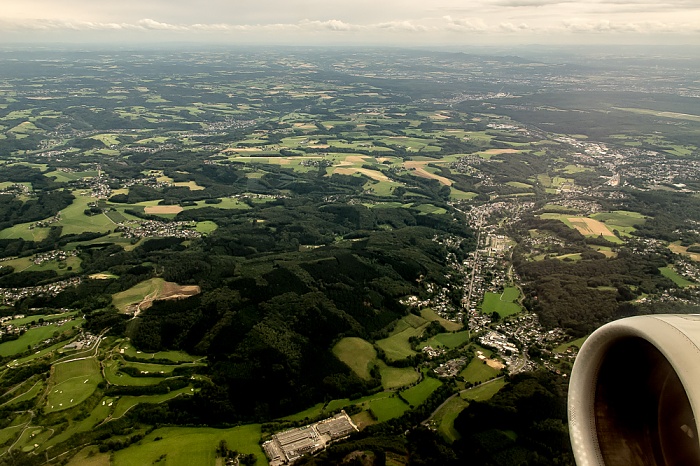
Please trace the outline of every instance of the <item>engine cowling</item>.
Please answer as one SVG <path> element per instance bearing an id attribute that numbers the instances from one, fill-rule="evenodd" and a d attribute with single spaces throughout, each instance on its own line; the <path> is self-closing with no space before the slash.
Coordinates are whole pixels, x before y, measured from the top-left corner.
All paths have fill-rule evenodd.
<path id="1" fill-rule="evenodd" d="M 597 330 L 586 340 L 575 361 L 569 386 L 568 411 L 570 435 L 577 466 L 623 465 L 628 466 L 683 466 L 700 465 L 699 425 L 694 413 L 700 413 L 700 315 L 656 315 L 625 318 L 605 325 Z"/>

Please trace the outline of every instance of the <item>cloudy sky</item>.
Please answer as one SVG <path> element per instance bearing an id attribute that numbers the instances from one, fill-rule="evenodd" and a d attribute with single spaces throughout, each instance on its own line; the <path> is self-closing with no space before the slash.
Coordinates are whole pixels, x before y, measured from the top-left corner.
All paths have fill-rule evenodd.
<path id="1" fill-rule="evenodd" d="M 0 11 L 0 44 L 14 42 L 105 42 L 154 43 L 167 41 L 284 44 L 319 44 L 454 45 L 596 43 L 647 44 L 700 44 L 700 0 L 325 0 L 2 0 Z"/>

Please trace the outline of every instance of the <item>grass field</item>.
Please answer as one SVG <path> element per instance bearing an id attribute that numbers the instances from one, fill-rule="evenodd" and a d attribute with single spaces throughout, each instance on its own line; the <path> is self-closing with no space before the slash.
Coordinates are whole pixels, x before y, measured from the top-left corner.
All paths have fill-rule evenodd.
<path id="1" fill-rule="evenodd" d="M 162 377 L 133 377 L 125 373 L 119 371 L 119 366 L 117 361 L 104 362 L 105 369 L 104 371 L 106 380 L 110 383 L 115 385 L 136 386 L 141 386 L 156 385 L 165 379 Z"/>
<path id="2" fill-rule="evenodd" d="M 121 312 L 126 312 L 129 305 L 139 303 L 145 299 L 146 297 L 151 295 L 155 296 L 161 289 L 165 281 L 161 278 L 154 278 L 142 282 L 124 291 L 114 294 L 112 298 L 112 302 L 117 309 Z"/>
<path id="3" fill-rule="evenodd" d="M 475 358 L 458 374 L 463 377 L 465 382 L 469 382 L 475 384 L 484 382 L 498 376 L 499 371 L 491 367 L 481 360 Z"/>
<path id="4" fill-rule="evenodd" d="M 443 384 L 437 379 L 426 376 L 419 384 L 403 391 L 402 396 L 414 407 L 418 406 L 427 400 L 430 395 Z"/>
<path id="5" fill-rule="evenodd" d="M 493 397 L 499 390 L 505 386 L 505 380 L 501 378 L 490 382 L 467 390 L 461 393 L 461 397 L 465 400 L 478 401 L 485 401 Z"/>
<path id="6" fill-rule="evenodd" d="M 98 447 L 93 446 L 91 447 L 87 447 L 82 450 L 67 463 L 67 466 L 111 466 L 110 453 L 99 453 Z"/>
<path id="7" fill-rule="evenodd" d="M 459 414 L 468 406 L 468 402 L 464 400 L 459 396 L 455 396 L 449 400 L 446 404 L 442 406 L 433 419 L 437 427 L 438 432 L 449 442 L 453 442 L 461 437 L 454 427 L 454 422 Z"/>
<path id="8" fill-rule="evenodd" d="M 116 466 L 138 466 L 155 464 L 173 466 L 207 465 L 214 466 L 216 462 L 216 450 L 221 440 L 225 440 L 229 449 L 234 450 L 247 454 L 254 454 L 257 459 L 256 466 L 268 465 L 266 457 L 258 443 L 261 437 L 261 427 L 258 423 L 227 429 L 169 427 L 157 429 L 148 435 L 136 445 L 115 452 L 112 464 Z"/>
<path id="9" fill-rule="evenodd" d="M 370 402 L 370 410 L 374 415 L 378 422 L 382 422 L 399 417 L 410 408 L 406 403 L 396 396 L 391 396 L 389 397 L 380 399 Z"/>
<path id="10" fill-rule="evenodd" d="M 53 365 L 53 373 L 49 383 L 50 388 L 48 393 L 45 412 L 54 412 L 76 406 L 89 397 L 95 390 L 102 379 L 100 371 L 99 365 L 95 359 L 91 358 L 60 364 Z"/>
<path id="11" fill-rule="evenodd" d="M 588 337 L 583 337 L 573 341 L 560 345 L 555 348 L 554 347 L 554 352 L 559 353 L 565 352 L 569 347 L 575 347 L 579 349 L 580 349 L 583 344 L 587 338 Z"/>
<path id="12" fill-rule="evenodd" d="M 683 288 L 685 287 L 697 285 L 695 283 L 688 280 L 683 277 L 679 274 L 671 267 L 667 266 L 668 267 L 660 267 L 659 270 L 664 277 L 668 278 L 674 282 L 678 286 Z"/>
<path id="13" fill-rule="evenodd" d="M 399 368 L 386 365 L 383 361 L 378 361 L 377 364 L 379 368 L 383 387 L 388 390 L 405 386 L 414 383 L 419 379 L 419 375 L 414 368 L 410 367 Z"/>
<path id="14" fill-rule="evenodd" d="M 371 379 L 370 372 L 371 368 L 376 361 L 376 352 L 372 344 L 360 338 L 350 337 L 341 339 L 332 349 L 334 355 L 352 369 L 357 375 L 366 380 Z"/>
<path id="15" fill-rule="evenodd" d="M 10 356 L 27 351 L 28 347 L 36 345 L 43 341 L 52 337 L 55 332 L 61 333 L 72 328 L 81 326 L 85 319 L 79 318 L 70 321 L 60 326 L 55 324 L 38 327 L 33 328 L 27 331 L 16 340 L 4 342 L 0 346 L 0 356 Z"/>
<path id="16" fill-rule="evenodd" d="M 519 289 L 515 287 L 506 287 L 501 294 L 489 292 L 485 293 L 482 305 L 482 312 L 489 314 L 496 312 L 502 317 L 504 317 L 518 313 L 522 310 L 521 306 L 516 301 L 520 295 Z"/>
<path id="17" fill-rule="evenodd" d="M 421 315 L 425 320 L 432 321 L 436 321 L 440 323 L 446 330 L 452 332 L 460 330 L 463 328 L 463 324 L 458 323 L 445 319 L 441 317 L 433 310 L 429 308 L 425 308 L 421 310 Z"/>
<path id="18" fill-rule="evenodd" d="M 152 403 L 156 404 L 161 403 L 182 395 L 188 395 L 194 393 L 192 388 L 188 386 L 178 390 L 172 391 L 166 394 L 138 396 L 123 396 L 117 400 L 112 416 L 115 419 L 121 418 L 128 411 L 139 403 Z"/>
<path id="19" fill-rule="evenodd" d="M 142 359 L 147 362 L 150 359 L 166 359 L 178 363 L 194 362 L 203 359 L 201 356 L 190 355 L 181 351 L 164 351 L 156 353 L 146 353 L 139 351 L 129 343 L 122 340 L 118 341 L 120 350 L 123 349 L 125 355 L 136 358 Z"/>
<path id="20" fill-rule="evenodd" d="M 385 351 L 386 355 L 389 360 L 399 360 L 415 354 L 409 342 L 409 338 L 414 337 L 419 337 L 427 324 L 426 319 L 410 314 L 398 321 L 395 328 L 391 333 L 389 337 L 375 342 L 381 349 Z"/>
<path id="21" fill-rule="evenodd" d="M 436 335 L 428 340 L 426 344 L 434 348 L 442 346 L 443 347 L 451 349 L 456 348 L 468 342 L 469 340 L 469 331 L 460 331 L 462 332 L 450 333 L 441 333 Z"/>
<path id="22" fill-rule="evenodd" d="M 74 196 L 76 197 L 71 205 L 61 211 L 61 220 L 54 225 L 59 226 L 63 226 L 62 234 L 78 234 L 86 232 L 105 232 L 115 227 L 114 223 L 105 215 L 101 214 L 92 216 L 88 216 L 84 214 L 84 210 L 88 208 L 88 204 L 96 202 L 94 197 L 81 195 L 77 192 L 73 192 Z"/>

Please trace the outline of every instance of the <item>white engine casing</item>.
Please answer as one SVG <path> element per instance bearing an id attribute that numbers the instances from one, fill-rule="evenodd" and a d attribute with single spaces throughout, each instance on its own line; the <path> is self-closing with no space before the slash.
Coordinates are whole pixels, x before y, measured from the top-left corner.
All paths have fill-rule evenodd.
<path id="1" fill-rule="evenodd" d="M 627 318 L 606 324 L 594 332 L 583 345 L 575 361 L 569 386 L 568 411 L 570 435 L 577 466 L 688 465 L 700 464 L 699 424 L 693 413 L 700 413 L 700 315 L 653 315 Z"/>

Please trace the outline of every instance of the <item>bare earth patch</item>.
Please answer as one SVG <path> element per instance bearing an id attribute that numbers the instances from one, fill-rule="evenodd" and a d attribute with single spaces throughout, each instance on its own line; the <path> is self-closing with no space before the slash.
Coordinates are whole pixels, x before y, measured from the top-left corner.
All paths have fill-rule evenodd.
<path id="1" fill-rule="evenodd" d="M 184 210 L 181 206 L 175 205 L 159 205 L 157 206 L 148 206 L 144 209 L 146 214 L 175 214 L 179 213 Z"/>
<path id="2" fill-rule="evenodd" d="M 503 369 L 506 366 L 500 362 L 496 360 L 490 359 L 486 359 L 485 361 L 488 366 L 494 369 L 499 370 Z"/>
<path id="3" fill-rule="evenodd" d="M 452 181 L 449 179 L 429 172 L 424 168 L 427 164 L 432 162 L 426 161 L 408 161 L 404 163 L 405 168 L 414 170 L 416 175 L 425 178 L 434 179 L 438 180 L 442 184 L 448 186 L 452 186 Z"/>
<path id="4" fill-rule="evenodd" d="M 587 218 L 574 217 L 566 219 L 584 236 L 590 236 L 592 235 L 597 236 L 601 235 L 606 236 L 614 236 L 614 234 L 609 230 L 607 226 L 598 220 Z"/>
<path id="5" fill-rule="evenodd" d="M 91 279 L 98 279 L 100 280 L 114 278 L 114 276 L 112 275 L 107 274 L 103 273 L 97 273 L 89 275 L 90 280 Z"/>

